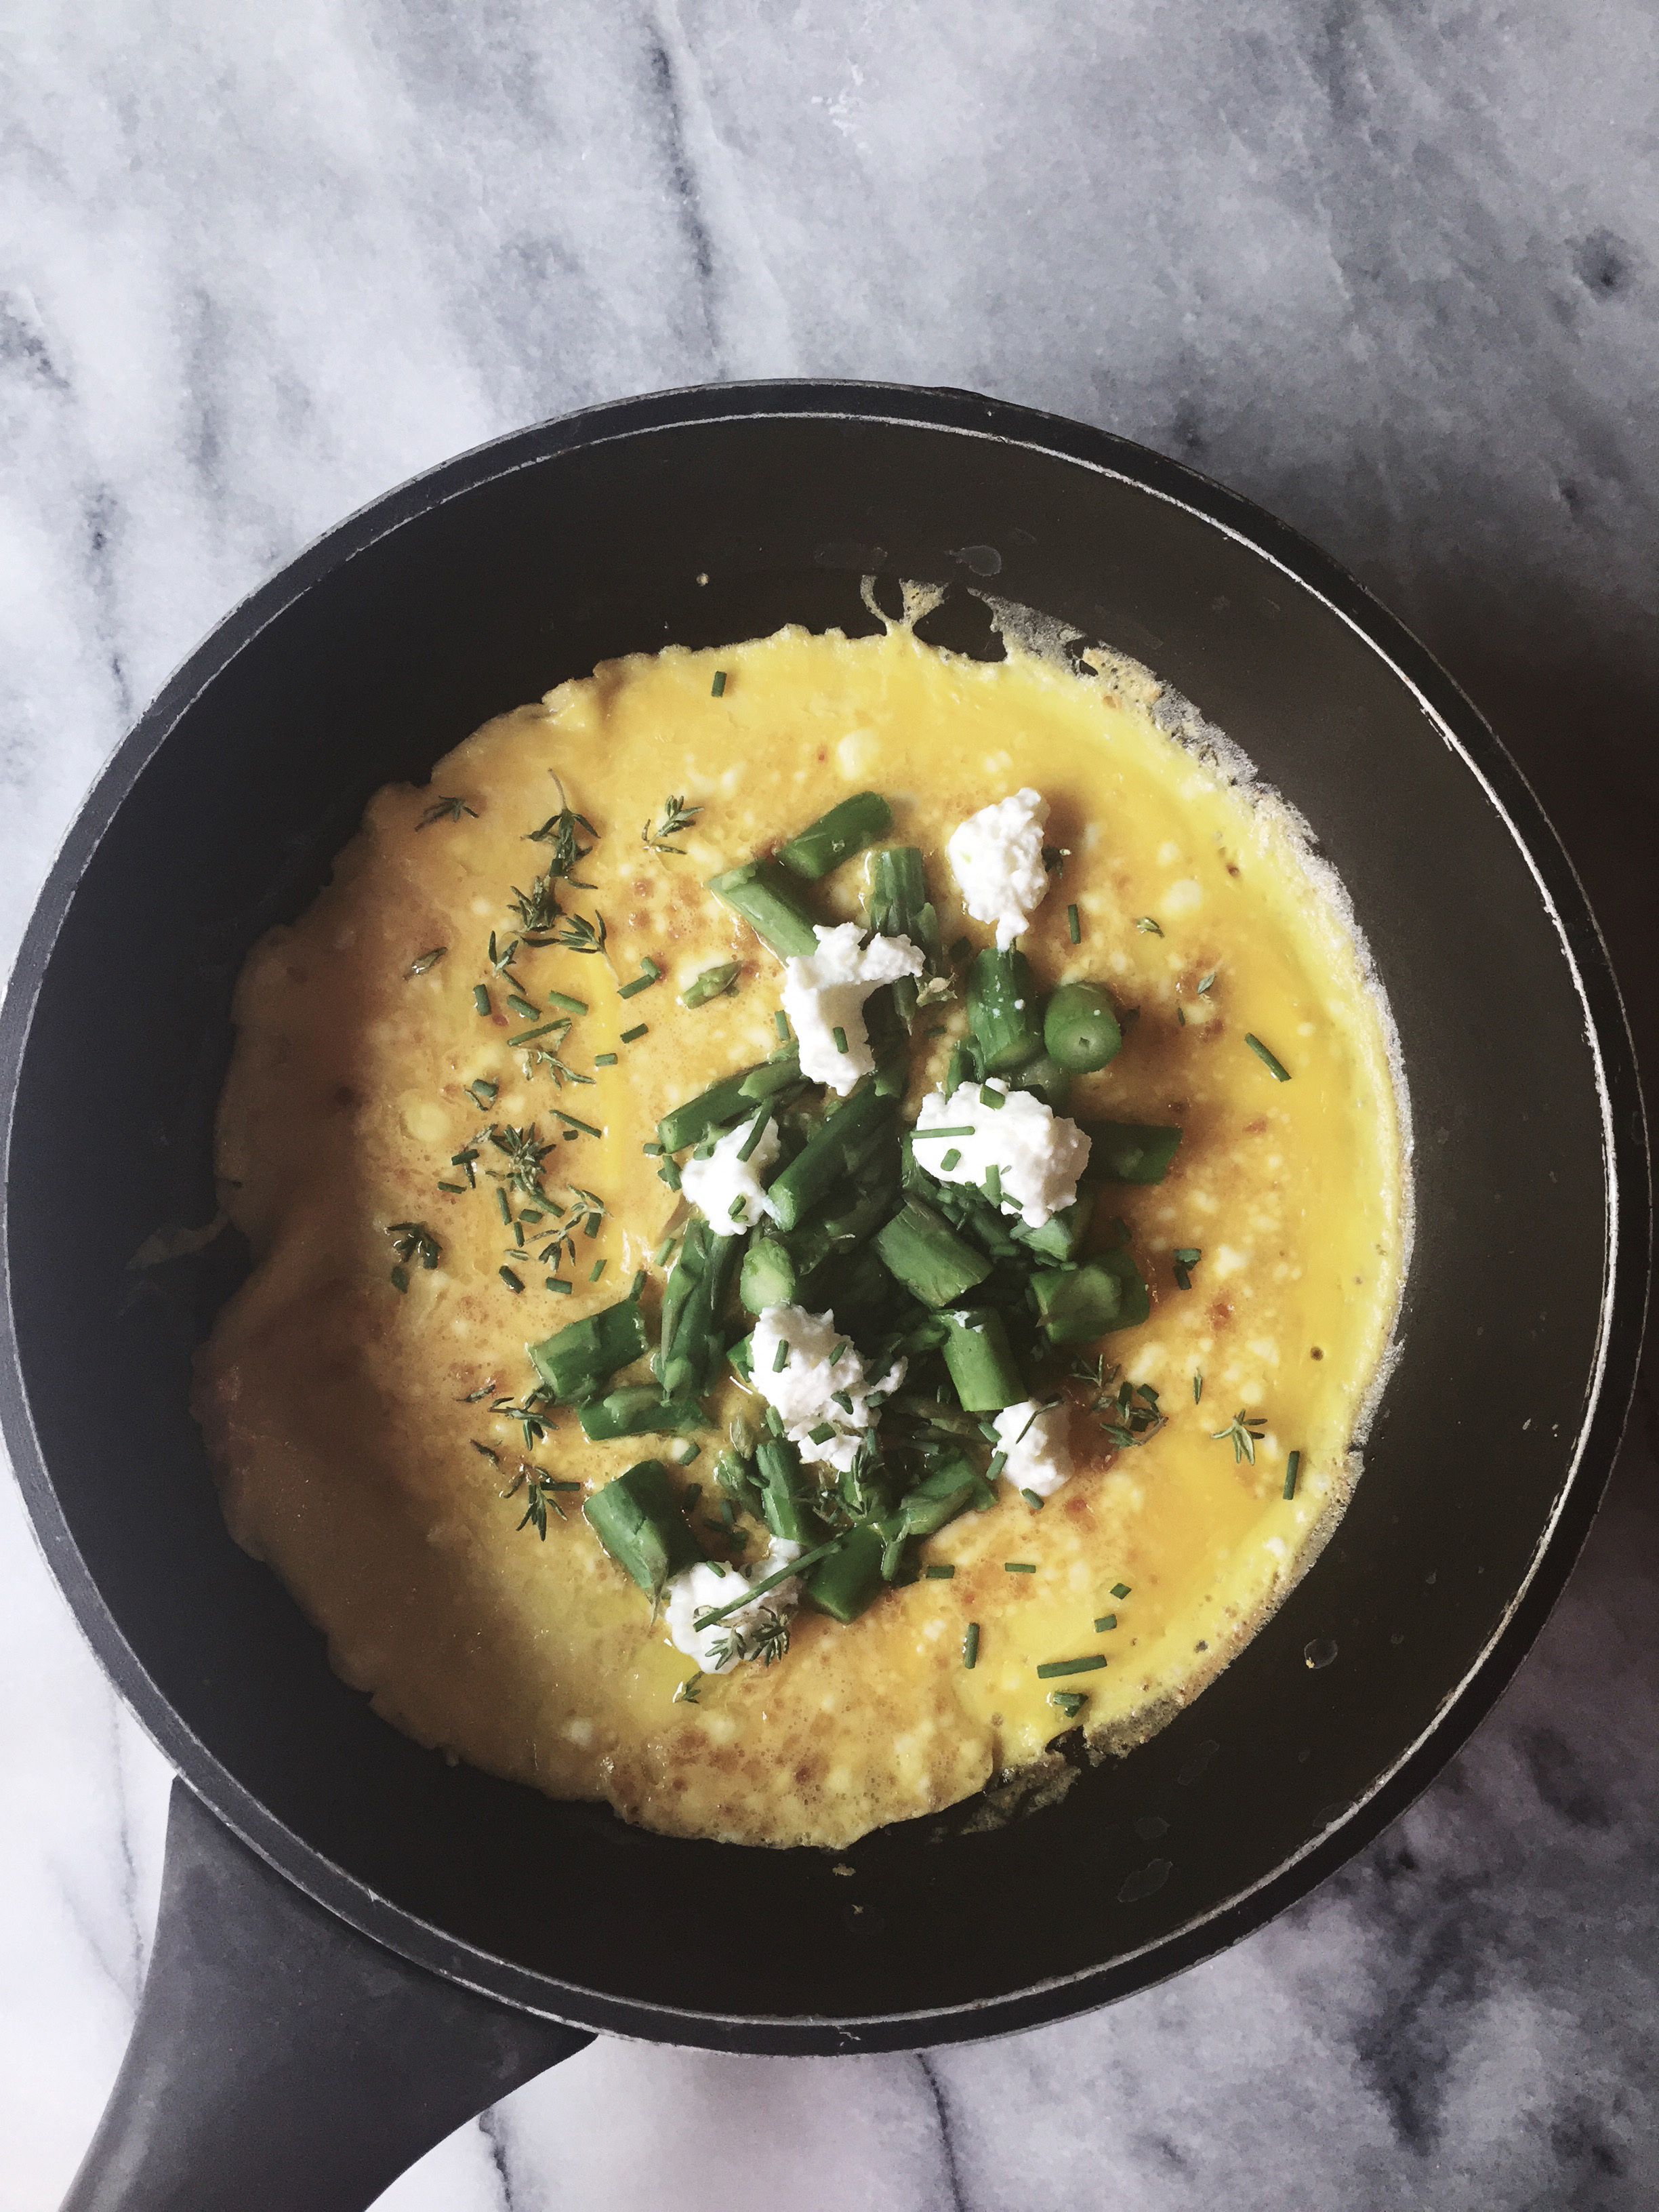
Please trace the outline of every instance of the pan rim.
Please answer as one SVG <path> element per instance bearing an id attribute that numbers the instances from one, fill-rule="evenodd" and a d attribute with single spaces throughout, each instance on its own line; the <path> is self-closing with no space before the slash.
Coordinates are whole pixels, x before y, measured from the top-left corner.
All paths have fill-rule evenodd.
<path id="1" fill-rule="evenodd" d="M 1606 945 L 1570 859 L 1525 778 L 1471 703 L 1417 639 L 1333 559 L 1278 518 L 1182 464 L 1090 425 L 957 390 L 844 380 L 780 380 L 677 389 L 608 403 L 504 434 L 407 480 L 337 522 L 239 603 L 179 665 L 108 759 L 59 845 L 21 941 L 0 1014 L 0 1192 L 9 1187 L 16 1091 L 38 994 L 80 878 L 132 787 L 178 725 L 235 659 L 293 605 L 382 538 L 489 483 L 570 452 L 719 421 L 867 421 L 985 441 L 1055 458 L 1133 486 L 1231 538 L 1333 612 L 1402 685 L 1478 785 L 1529 870 L 1581 1001 L 1601 1112 L 1607 1246 L 1595 1349 L 1574 1449 L 1553 1512 L 1498 1622 L 1425 1729 L 1334 1822 L 1249 1887 L 1109 1962 L 940 2008 L 855 2016 L 738 2014 L 612 1996 L 496 1959 L 395 1904 L 289 1829 L 234 1778 L 174 1710 L 116 1623 L 68 1527 L 33 1425 L 15 1328 L 9 1218 L 0 1210 L 0 1422 L 38 1542 L 99 1662 L 158 1748 L 228 1827 L 304 1893 L 370 1940 L 447 1979 L 532 2013 L 605 2032 L 720 2050 L 823 2054 L 902 2050 L 1015 2033 L 1122 1997 L 1217 1953 L 1307 1893 L 1401 1814 L 1459 1748 L 1506 1686 L 1565 1585 L 1609 1478 L 1634 1385 L 1644 1320 L 1651 1227 L 1645 1125 L 1632 1042 Z"/>

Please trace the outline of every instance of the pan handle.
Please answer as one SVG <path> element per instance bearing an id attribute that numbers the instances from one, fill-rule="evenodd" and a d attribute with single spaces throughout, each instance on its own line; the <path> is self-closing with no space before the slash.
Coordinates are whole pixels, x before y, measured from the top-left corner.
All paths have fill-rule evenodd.
<path id="1" fill-rule="evenodd" d="M 64 2212 L 362 2212 L 424 2151 L 507 2092 L 589 2044 L 591 2034 L 499 2003 L 408 1963 L 358 1933 L 276 1874 L 175 1779 L 171 1796 L 158 1931 L 130 2044 L 98 2131 L 64 2202 Z"/>

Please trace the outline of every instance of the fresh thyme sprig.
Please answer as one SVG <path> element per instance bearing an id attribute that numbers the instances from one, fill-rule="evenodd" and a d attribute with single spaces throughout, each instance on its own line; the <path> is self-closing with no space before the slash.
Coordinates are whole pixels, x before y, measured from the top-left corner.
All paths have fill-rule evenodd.
<path id="1" fill-rule="evenodd" d="M 540 1142 L 534 1122 L 524 1128 L 498 1124 L 492 1126 L 488 1134 L 490 1144 L 506 1156 L 507 1165 L 505 1171 L 489 1170 L 494 1179 L 516 1188 L 533 1201 L 545 1205 L 545 1196 L 541 1187 L 544 1158 L 554 1148 L 552 1140 Z"/>
<path id="2" fill-rule="evenodd" d="M 517 917 L 523 933 L 522 939 L 514 939 L 514 951 L 520 941 L 538 946 L 551 941 L 550 935 L 562 913 L 553 889 L 553 877 L 549 873 L 537 875 L 528 893 L 514 884 L 508 904 Z"/>
<path id="3" fill-rule="evenodd" d="M 550 1505 L 561 1520 L 566 1517 L 557 1493 L 578 1492 L 582 1486 L 580 1482 L 558 1478 L 522 1459 L 514 1480 L 501 1495 L 510 1499 L 522 1488 L 526 1496 L 526 1510 L 516 1528 L 521 1531 L 527 1524 L 534 1527 L 539 1539 L 544 1542 L 547 1533 L 547 1515 Z"/>
<path id="4" fill-rule="evenodd" d="M 642 841 L 650 849 L 661 853 L 684 854 L 684 848 L 666 842 L 692 826 L 703 808 L 700 804 L 686 807 L 684 794 L 671 794 L 664 803 L 661 820 L 654 831 L 648 818 L 642 829 Z"/>
<path id="5" fill-rule="evenodd" d="M 538 1387 L 526 1393 L 522 1400 L 515 1401 L 510 1397 L 496 1397 L 490 1404 L 490 1412 L 494 1415 L 517 1422 L 520 1427 L 526 1452 L 532 1449 L 546 1437 L 550 1427 L 550 1400 L 545 1390 Z"/>
<path id="6" fill-rule="evenodd" d="M 459 821 L 464 816 L 478 818 L 477 811 L 459 797 L 441 797 L 428 808 L 416 823 L 416 830 L 422 830 L 441 820 Z"/>
<path id="7" fill-rule="evenodd" d="M 421 953 L 410 964 L 406 972 L 407 977 L 413 979 L 426 973 L 445 957 L 447 950 L 447 946 L 440 945 Z"/>
<path id="8" fill-rule="evenodd" d="M 526 834 L 529 841 L 547 845 L 552 849 L 547 872 L 553 880 L 568 882 L 575 888 L 595 888 L 574 878 L 574 870 L 592 848 L 580 844 L 579 829 L 597 841 L 599 834 L 592 822 L 569 807 L 562 781 L 556 776 L 561 799 L 561 808 L 536 830 Z"/>
<path id="9" fill-rule="evenodd" d="M 1091 1364 L 1079 1358 L 1070 1370 L 1074 1377 L 1092 1385 L 1096 1394 L 1085 1410 L 1098 1419 L 1098 1425 L 1120 1449 L 1144 1444 L 1166 1424 L 1169 1418 L 1161 1411 L 1158 1391 L 1152 1386 L 1121 1381 L 1115 1391 L 1109 1387 L 1118 1377 L 1119 1369 L 1105 1370 L 1103 1353 Z"/>
<path id="10" fill-rule="evenodd" d="M 601 915 L 591 922 L 585 917 L 573 913 L 561 915 L 558 927 L 551 941 L 561 948 L 580 953 L 603 954 L 607 936 L 606 924 Z"/>
<path id="11" fill-rule="evenodd" d="M 1236 1413 L 1231 1424 L 1221 1431 L 1211 1432 L 1212 1440 L 1231 1440 L 1234 1449 L 1236 1464 L 1246 1460 L 1254 1466 L 1255 1459 L 1255 1445 L 1265 1431 L 1266 1421 L 1241 1409 Z"/>

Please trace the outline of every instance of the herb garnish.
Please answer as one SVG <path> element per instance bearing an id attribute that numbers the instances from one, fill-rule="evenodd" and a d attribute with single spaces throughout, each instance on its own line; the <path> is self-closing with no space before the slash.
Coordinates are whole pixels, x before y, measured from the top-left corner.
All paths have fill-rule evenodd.
<path id="1" fill-rule="evenodd" d="M 1255 1459 L 1255 1445 L 1265 1431 L 1265 1420 L 1240 1408 L 1227 1428 L 1211 1433 L 1212 1440 L 1230 1440 L 1233 1445 L 1236 1464 L 1244 1460 L 1254 1465 Z"/>
<path id="2" fill-rule="evenodd" d="M 406 973 L 408 978 L 412 979 L 424 974 L 445 957 L 447 950 L 447 946 L 440 945 L 421 954 L 412 962 Z"/>
<path id="3" fill-rule="evenodd" d="M 1172 1254 L 1175 1279 L 1178 1287 L 1188 1291 L 1192 1287 L 1190 1270 L 1199 1263 L 1202 1256 L 1200 1248 L 1177 1248 Z"/>
<path id="4" fill-rule="evenodd" d="M 522 1488 L 526 1491 L 526 1510 L 516 1529 L 533 1525 L 539 1539 L 545 1541 L 547 1532 L 547 1514 L 550 1504 L 562 1520 L 566 1517 L 556 1494 L 580 1491 L 581 1483 L 557 1478 L 522 1459 L 514 1480 L 501 1496 L 509 1499 Z"/>
<path id="5" fill-rule="evenodd" d="M 407 1291 L 409 1279 L 406 1263 L 416 1259 L 428 1272 L 437 1268 L 441 1254 L 441 1243 L 423 1222 L 402 1222 L 388 1225 L 386 1232 L 392 1239 L 398 1262 L 391 1271 L 391 1279 L 400 1292 Z"/>
<path id="6" fill-rule="evenodd" d="M 1267 1046 L 1258 1037 L 1253 1034 L 1247 1033 L 1245 1042 L 1264 1063 L 1277 1080 L 1285 1082 L 1291 1079 L 1290 1073 Z"/>
<path id="7" fill-rule="evenodd" d="M 651 849 L 659 853 L 684 854 L 684 848 L 666 842 L 693 826 L 696 817 L 703 811 L 701 804 L 686 807 L 684 794 L 671 794 L 664 803 L 661 820 L 653 832 L 649 818 L 642 827 L 642 842 Z"/>
<path id="8" fill-rule="evenodd" d="M 428 808 L 416 825 L 418 830 L 422 830 L 441 820 L 459 821 L 464 816 L 477 818 L 477 811 L 459 797 L 441 797 Z"/>
<path id="9" fill-rule="evenodd" d="M 596 841 L 599 834 L 590 821 L 569 807 L 562 781 L 556 777 L 562 807 L 537 830 L 526 833 L 527 839 L 552 848 L 548 872 L 551 879 L 569 882 L 574 888 L 594 889 L 594 885 L 582 883 L 574 877 L 574 869 L 592 848 L 581 846 L 577 835 L 579 828 Z"/>
<path id="10" fill-rule="evenodd" d="M 1135 926 L 1137 930 L 1143 933 L 1152 933 L 1161 937 L 1164 934 L 1159 923 L 1152 915 L 1144 915 L 1136 919 Z"/>
<path id="11" fill-rule="evenodd" d="M 533 1201 L 546 1204 L 545 1194 L 541 1188 L 542 1162 L 553 1147 L 552 1141 L 540 1142 L 534 1122 L 524 1129 L 504 1125 L 493 1125 L 489 1133 L 489 1142 L 505 1155 L 508 1164 L 503 1176 L 490 1170 L 499 1182 L 504 1181 Z"/>
<path id="12" fill-rule="evenodd" d="M 1296 1494 L 1302 1455 L 1300 1450 L 1292 1450 L 1288 1456 L 1286 1472 L 1282 1494 L 1283 1498 L 1287 1500 L 1293 1499 Z"/>

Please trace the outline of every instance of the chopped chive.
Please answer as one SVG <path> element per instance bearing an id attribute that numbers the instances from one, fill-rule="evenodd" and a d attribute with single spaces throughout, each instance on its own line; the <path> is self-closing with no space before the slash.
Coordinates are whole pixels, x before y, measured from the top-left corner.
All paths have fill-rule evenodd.
<path id="1" fill-rule="evenodd" d="M 495 1101 L 499 1086 L 487 1079 L 477 1079 L 464 1087 L 472 1098 L 478 1110 L 483 1111 Z"/>
<path id="2" fill-rule="evenodd" d="M 1282 1495 L 1285 1499 L 1291 1499 L 1296 1496 L 1301 1456 L 1300 1450 L 1293 1450 L 1288 1456 L 1286 1473 Z"/>
<path id="3" fill-rule="evenodd" d="M 515 1243 L 522 1250 L 525 1241 L 523 1221 L 515 1219 L 512 1224 L 514 1234 Z"/>
<path id="4" fill-rule="evenodd" d="M 629 999 L 652 985 L 658 978 L 654 975 L 642 975 L 620 988 L 618 996 L 625 1000 Z"/>
<path id="5" fill-rule="evenodd" d="M 594 1066 L 616 1066 L 618 1062 L 618 1055 L 614 1053 L 605 1053 L 595 1055 Z"/>
<path id="6" fill-rule="evenodd" d="M 980 1104 L 989 1109 L 999 1110 L 1006 1104 L 1006 1094 L 997 1091 L 988 1085 L 981 1085 L 979 1093 Z"/>
<path id="7" fill-rule="evenodd" d="M 476 1011 L 481 1016 L 489 1016 L 493 1010 L 489 988 L 482 983 L 473 988 L 473 995 Z"/>
<path id="8" fill-rule="evenodd" d="M 1020 1494 L 1034 1511 L 1041 1511 L 1044 1507 L 1045 1500 L 1031 1488 L 1022 1488 Z"/>
<path id="9" fill-rule="evenodd" d="M 663 1267 L 679 1240 L 672 1235 L 665 1237 L 652 1255 L 653 1264 Z"/>
<path id="10" fill-rule="evenodd" d="M 711 687 L 711 696 L 717 698 L 721 697 L 725 692 L 727 682 L 727 673 L 723 669 L 714 672 Z"/>
<path id="11" fill-rule="evenodd" d="M 574 1015 L 586 1015 L 589 1011 L 589 1005 L 579 999 L 556 990 L 550 990 L 547 994 L 547 1003 Z"/>
<path id="12" fill-rule="evenodd" d="M 1066 912 L 1067 925 L 1071 942 L 1075 945 L 1080 943 L 1081 934 L 1079 913 L 1077 904 L 1073 903 L 1068 906 Z"/>
<path id="13" fill-rule="evenodd" d="M 959 1165 L 962 1157 L 961 1152 L 953 1146 L 943 1157 L 939 1164 L 942 1173 L 948 1175 Z"/>
<path id="14" fill-rule="evenodd" d="M 781 1372 L 787 1364 L 790 1353 L 790 1347 L 787 1340 L 781 1340 L 778 1344 L 773 1364 L 773 1372 Z"/>
<path id="15" fill-rule="evenodd" d="M 1127 1598 L 1131 1593 L 1130 1587 L 1121 1583 L 1112 1586 L 1110 1594 L 1113 1597 L 1121 1601 Z"/>
<path id="16" fill-rule="evenodd" d="M 736 1221 L 742 1221 L 746 1213 L 748 1200 L 746 1194 L 741 1194 L 732 1201 L 728 1208 L 728 1218 Z"/>
<path id="17" fill-rule="evenodd" d="M 1031 1563 L 1016 1562 L 1004 1562 L 1005 1571 L 1021 1574 L 1034 1574 L 1036 1571 L 1035 1565 Z"/>
<path id="18" fill-rule="evenodd" d="M 566 1134 L 570 1127 L 592 1137 L 600 1138 L 604 1133 L 603 1130 L 568 1113 L 561 1107 L 556 1105 L 554 1111 L 562 1122 L 568 1125 Z"/>
<path id="19" fill-rule="evenodd" d="M 550 1276 L 545 1279 L 544 1287 L 550 1291 L 565 1295 L 571 1295 L 574 1287 L 570 1282 L 555 1276 Z"/>
<path id="20" fill-rule="evenodd" d="M 1188 1291 L 1192 1288 L 1190 1269 L 1200 1261 L 1202 1255 L 1200 1248 L 1178 1248 L 1172 1254 L 1175 1279 L 1181 1290 Z"/>
<path id="21" fill-rule="evenodd" d="M 746 1163 L 757 1147 L 769 1118 L 769 1107 L 763 1103 L 755 1116 L 748 1133 L 737 1155 L 738 1160 Z"/>
<path id="22" fill-rule="evenodd" d="M 525 1286 L 523 1281 L 509 1267 L 502 1266 L 497 1269 L 500 1278 L 514 1293 L 521 1293 Z"/>
<path id="23" fill-rule="evenodd" d="M 1097 1633 L 1104 1633 L 1115 1630 L 1117 1625 L 1117 1617 L 1115 1613 L 1108 1613 L 1097 1618 L 1092 1624 Z"/>
<path id="24" fill-rule="evenodd" d="M 507 1041 L 511 1046 L 516 1048 L 556 1030 L 561 1030 L 568 1027 L 568 1023 L 561 1017 L 528 1030 L 520 1032 Z"/>
<path id="25" fill-rule="evenodd" d="M 510 993 L 506 1000 L 507 1006 L 520 1018 L 534 1021 L 540 1018 L 543 1009 L 534 1002 L 516 993 Z"/>
<path id="26" fill-rule="evenodd" d="M 844 1054 L 848 1053 L 848 1048 L 845 1029 L 839 1025 L 832 1027 L 832 1039 L 838 1053 Z"/>
<path id="27" fill-rule="evenodd" d="M 495 1191 L 495 1194 L 501 1218 L 504 1224 L 511 1224 L 512 1217 L 510 1204 L 505 1189 L 498 1185 Z"/>
<path id="28" fill-rule="evenodd" d="M 1036 1670 L 1039 1679 L 1047 1680 L 1105 1668 L 1108 1662 L 1105 1656 L 1096 1654 L 1073 1659 L 1040 1664 Z"/>
<path id="29" fill-rule="evenodd" d="M 620 1041 L 623 1044 L 628 1044 L 636 1041 L 647 1034 L 647 1025 L 643 1023 L 621 1033 Z"/>
<path id="30" fill-rule="evenodd" d="M 1176 1014 L 1177 1024 L 1182 1027 L 1186 1026 L 1186 1019 L 1183 1010 L 1178 1003 L 1176 1011 Z"/>
<path id="31" fill-rule="evenodd" d="M 660 1142 L 653 1140 L 642 1144 L 641 1150 L 644 1155 L 652 1158 L 661 1158 L 665 1149 Z"/>
<path id="32" fill-rule="evenodd" d="M 931 1579 L 952 1579 L 957 1571 L 954 1565 L 940 1563 L 928 1564 L 924 1570 L 924 1577 Z"/>
<path id="33" fill-rule="evenodd" d="M 850 1341 L 843 1337 L 838 1340 L 831 1352 L 830 1364 L 832 1370 L 850 1348 Z"/>
<path id="34" fill-rule="evenodd" d="M 532 1225 L 540 1222 L 544 1217 L 542 1212 L 533 1208 L 527 1208 L 522 1211 L 519 1218 L 521 1221 Z"/>
<path id="35" fill-rule="evenodd" d="M 1002 1195 L 1000 1165 L 994 1162 L 987 1167 L 983 1179 L 983 1187 L 987 1195 L 994 1204 L 1000 1205 Z"/>
<path id="36" fill-rule="evenodd" d="M 590 1275 L 590 1282 L 596 1282 L 600 1279 L 608 1263 L 605 1258 L 601 1258 L 595 1262 Z"/>
<path id="37" fill-rule="evenodd" d="M 659 980 L 664 971 L 651 956 L 645 956 L 641 963 L 642 974 L 651 981 Z"/>
<path id="38" fill-rule="evenodd" d="M 951 1137 L 975 1134 L 974 1125 L 954 1125 L 948 1127 L 939 1127 L 924 1129 L 918 1128 L 911 1132 L 914 1139 Z"/>
<path id="39" fill-rule="evenodd" d="M 819 1444 L 828 1442 L 836 1435 L 834 1424 L 825 1421 L 816 1425 L 808 1432 L 810 1440 Z"/>
<path id="40" fill-rule="evenodd" d="M 969 1623 L 965 1631 L 963 1645 L 963 1663 L 965 1670 L 972 1670 L 975 1666 L 980 1644 L 980 1628 L 978 1623 Z"/>
<path id="41" fill-rule="evenodd" d="M 407 1269 L 399 1262 L 390 1270 L 390 1279 L 396 1289 L 401 1293 L 407 1293 L 410 1279 Z"/>
<path id="42" fill-rule="evenodd" d="M 1204 1386 L 1204 1376 L 1201 1371 L 1194 1371 L 1193 1381 L 1193 1398 L 1195 1405 L 1201 1401 Z"/>
<path id="43" fill-rule="evenodd" d="M 1267 1046 L 1253 1034 L 1247 1033 L 1245 1042 L 1264 1063 L 1277 1080 L 1283 1082 L 1291 1079 L 1290 1073 Z"/>
<path id="44" fill-rule="evenodd" d="M 681 1187 L 681 1176 L 677 1164 L 671 1158 L 665 1158 L 659 1170 L 659 1176 L 672 1190 L 678 1191 Z"/>
<path id="45" fill-rule="evenodd" d="M 1087 1692 L 1057 1691 L 1049 1693 L 1048 1702 L 1058 1709 L 1066 1717 L 1074 1719 L 1087 1702 Z"/>
<path id="46" fill-rule="evenodd" d="M 1007 1455 L 1005 1450 L 999 1449 L 994 1452 L 987 1466 L 987 1480 L 994 1482 L 1006 1468 Z M 996 1433 L 993 1428 L 992 1434 Z"/>
<path id="47" fill-rule="evenodd" d="M 1144 915 L 1136 919 L 1135 926 L 1138 931 L 1144 933 L 1152 933 L 1161 937 L 1164 933 L 1158 922 L 1150 915 Z"/>
<path id="48" fill-rule="evenodd" d="M 439 1189 L 450 1193 L 465 1194 L 468 1186 L 453 1182 L 440 1179 L 437 1184 Z"/>
<path id="49" fill-rule="evenodd" d="M 787 1013 L 781 1008 L 775 1012 L 774 1018 L 775 1031 L 781 1041 L 787 1042 L 792 1035 Z"/>

